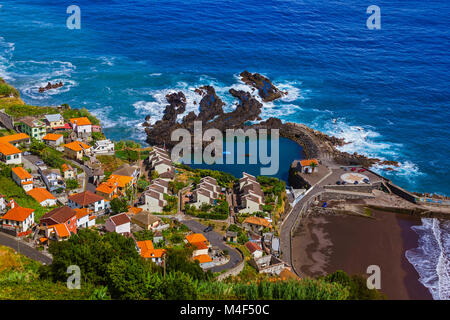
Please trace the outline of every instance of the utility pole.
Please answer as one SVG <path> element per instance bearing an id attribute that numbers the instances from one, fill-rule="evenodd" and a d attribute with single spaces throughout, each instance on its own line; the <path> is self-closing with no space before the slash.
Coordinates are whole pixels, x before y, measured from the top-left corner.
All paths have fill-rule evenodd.
<path id="1" fill-rule="evenodd" d="M 163 274 L 163 278 L 165 281 L 166 273 L 166 255 L 164 252 L 163 257 L 163 270 L 164 270 Z"/>

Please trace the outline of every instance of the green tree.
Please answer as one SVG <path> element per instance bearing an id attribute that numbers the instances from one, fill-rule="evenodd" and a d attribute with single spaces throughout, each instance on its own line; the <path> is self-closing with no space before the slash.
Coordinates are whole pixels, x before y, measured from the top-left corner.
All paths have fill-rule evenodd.
<path id="1" fill-rule="evenodd" d="M 128 211 L 128 204 L 127 199 L 123 198 L 113 198 L 110 203 L 111 209 L 115 214 L 120 213 Z"/>
<path id="2" fill-rule="evenodd" d="M 69 190 L 73 190 L 78 188 L 79 186 L 79 184 L 77 180 L 75 179 L 70 179 L 66 180 L 66 188 Z"/>
<path id="3" fill-rule="evenodd" d="M 142 260 L 138 260 L 131 257 L 124 259 L 117 256 L 116 255 L 108 265 L 106 270 L 106 274 L 109 291 L 111 294 L 112 298 L 117 299 L 136 300 L 145 298 L 146 292 L 146 272 L 148 271 Z"/>

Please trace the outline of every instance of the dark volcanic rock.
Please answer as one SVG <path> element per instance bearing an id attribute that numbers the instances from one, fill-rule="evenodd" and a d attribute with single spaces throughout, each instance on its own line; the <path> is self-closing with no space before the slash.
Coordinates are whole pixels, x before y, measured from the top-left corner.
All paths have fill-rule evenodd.
<path id="1" fill-rule="evenodd" d="M 276 88 L 268 78 L 261 75 L 257 73 L 251 73 L 247 71 L 243 71 L 240 75 L 243 82 L 257 89 L 259 95 L 265 102 L 269 102 L 277 99 L 282 97 L 285 93 Z"/>
<path id="2" fill-rule="evenodd" d="M 194 91 L 203 97 L 199 104 L 199 113 L 189 112 L 179 123 L 177 120 L 178 115 L 184 113 L 186 109 L 186 100 L 183 92 L 173 93 L 165 96 L 169 103 L 165 108 L 163 119 L 156 122 L 153 126 L 149 126 L 145 129 L 147 134 L 147 142 L 152 145 L 164 145 L 170 148 L 176 143 L 170 140 L 170 135 L 172 131 L 178 128 L 186 128 L 193 134 L 194 121 L 201 121 L 203 130 L 214 128 L 223 132 L 227 129 L 232 128 L 239 128 L 244 126 L 246 122 L 257 120 L 261 112 L 262 104 L 249 93 L 245 91 L 230 89 L 230 94 L 237 98 L 239 102 L 236 107 L 232 112 L 226 113 L 223 110 L 224 102 L 216 94 L 215 89 L 211 86 L 203 86 Z"/>
<path id="3" fill-rule="evenodd" d="M 41 87 L 39 88 L 39 92 L 42 93 L 49 90 L 53 89 L 57 89 L 58 88 L 63 87 L 63 84 L 61 80 L 59 83 L 51 84 L 49 81 L 48 83 L 45 87 Z"/>

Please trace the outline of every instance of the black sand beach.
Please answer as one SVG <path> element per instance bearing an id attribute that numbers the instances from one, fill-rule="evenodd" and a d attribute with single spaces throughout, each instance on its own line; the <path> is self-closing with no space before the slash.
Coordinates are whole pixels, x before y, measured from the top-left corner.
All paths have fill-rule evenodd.
<path id="1" fill-rule="evenodd" d="M 373 219 L 364 217 L 340 215 L 331 215 L 315 216 L 304 219 L 301 223 L 293 240 L 294 260 L 294 265 L 297 271 L 306 276 L 315 276 L 327 274 L 339 270 L 343 270 L 350 274 L 366 274 L 368 265 L 378 265 L 381 270 L 381 291 L 386 294 L 389 299 L 432 299 L 431 293 L 418 281 L 419 276 L 415 269 L 407 260 L 405 256 L 405 250 L 417 247 L 418 236 L 410 227 L 421 224 L 420 219 L 407 215 L 384 212 L 373 212 Z"/>

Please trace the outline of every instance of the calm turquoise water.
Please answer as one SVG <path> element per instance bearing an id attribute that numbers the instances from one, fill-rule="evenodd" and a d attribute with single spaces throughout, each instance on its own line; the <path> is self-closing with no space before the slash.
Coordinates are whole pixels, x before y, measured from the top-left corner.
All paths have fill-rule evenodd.
<path id="1" fill-rule="evenodd" d="M 68 103 L 74 107 L 87 107 L 101 119 L 107 136 L 114 139 L 129 138 L 143 141 L 145 137 L 141 123 L 148 113 L 156 119 L 162 115 L 165 104 L 165 93 L 181 89 L 188 97 L 188 111 L 196 110 L 194 88 L 206 84 L 213 84 L 231 110 L 235 100 L 227 93 L 230 87 L 248 89 L 236 77 L 244 69 L 265 74 L 290 94 L 282 100 L 264 104 L 263 117 L 276 116 L 286 121 L 298 122 L 351 141 L 342 150 L 400 161 L 402 166 L 394 172 L 379 170 L 400 185 L 415 191 L 441 192 L 450 195 L 449 172 L 450 88 L 449 84 L 450 2 L 442 0 L 426 1 L 379 0 L 376 4 L 381 7 L 382 29 L 375 31 L 366 29 L 366 8 L 371 4 L 366 1 L 304 1 L 230 0 L 217 2 L 196 0 L 188 1 L 147 0 L 75 1 L 81 8 L 82 30 L 67 30 L 66 25 L 66 9 L 73 1 L 48 0 L 44 1 L 2 0 L 0 11 L 0 74 L 20 89 L 23 98 L 29 103 L 40 105 Z M 66 84 L 63 88 L 43 94 L 37 92 L 39 85 L 62 80 Z"/>
<path id="2" fill-rule="evenodd" d="M 258 155 L 256 164 L 251 164 L 249 157 L 251 154 L 248 139 L 245 144 L 245 151 L 243 154 L 238 151 L 237 143 L 234 144 L 234 153 L 227 149 L 225 143 L 223 151 L 225 153 L 223 156 L 223 164 L 217 164 L 217 163 L 210 165 L 205 163 L 199 164 L 195 164 L 192 159 L 190 166 L 194 168 L 217 170 L 227 172 L 238 178 L 242 178 L 242 173 L 245 172 L 257 176 L 261 175 L 261 168 L 265 168 L 270 167 L 270 164 L 262 164 Z M 278 159 L 273 158 L 274 163 L 278 161 L 278 169 L 277 173 L 271 176 L 276 177 L 287 182 L 288 178 L 289 168 L 292 162 L 297 159 L 304 159 L 304 154 L 301 147 L 296 143 L 288 139 L 280 138 L 279 141 L 279 150 L 280 150 Z M 270 140 L 259 140 L 259 143 L 267 142 L 268 154 L 269 158 L 271 157 L 273 149 Z M 230 152 L 234 164 L 228 165 L 226 162 L 227 152 Z M 243 156 L 245 164 L 238 164 L 238 156 Z M 256 152 L 259 154 L 259 144 Z"/>

